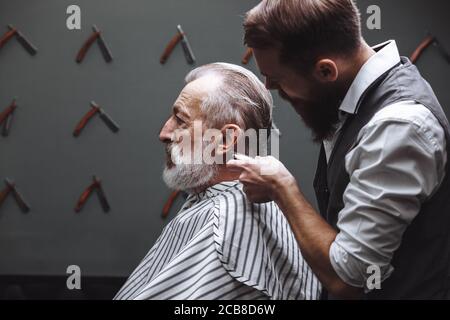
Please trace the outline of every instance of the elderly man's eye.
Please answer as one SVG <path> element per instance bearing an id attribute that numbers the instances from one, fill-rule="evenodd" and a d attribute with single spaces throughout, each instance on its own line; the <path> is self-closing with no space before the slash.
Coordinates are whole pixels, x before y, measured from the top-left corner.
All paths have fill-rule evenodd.
<path id="1" fill-rule="evenodd" d="M 185 121 L 183 120 L 179 117 L 175 115 L 176 116 L 174 116 L 177 123 L 181 125 L 181 124 L 185 124 Z"/>

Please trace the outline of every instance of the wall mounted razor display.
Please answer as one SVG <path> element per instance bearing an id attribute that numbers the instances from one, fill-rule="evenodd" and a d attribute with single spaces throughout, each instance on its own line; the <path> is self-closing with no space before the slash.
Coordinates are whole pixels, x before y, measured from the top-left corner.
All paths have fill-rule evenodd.
<path id="1" fill-rule="evenodd" d="M 176 191 L 171 192 L 162 210 L 162 215 L 160 216 L 164 219 L 166 219 L 167 218 L 174 203 L 180 194 L 180 191 L 176 190 Z"/>
<path id="2" fill-rule="evenodd" d="M 37 52 L 37 48 L 17 29 L 11 25 L 6 26 L 8 27 L 9 31 L 6 32 L 0 39 L 0 49 L 15 36 L 16 39 L 29 54 L 34 56 Z"/>
<path id="3" fill-rule="evenodd" d="M 79 199 L 77 203 L 75 208 L 75 212 L 79 213 L 83 208 L 90 196 L 95 190 L 103 210 L 106 213 L 110 211 L 110 206 L 103 189 L 101 180 L 97 178 L 94 174 L 93 178 L 93 182 L 84 190 Z"/>
<path id="4" fill-rule="evenodd" d="M 91 107 L 92 109 L 87 112 L 79 122 L 76 127 L 73 133 L 74 136 L 77 137 L 79 136 L 89 121 L 97 114 L 98 114 L 100 118 L 112 132 L 117 133 L 120 129 L 120 128 L 118 124 L 98 105 L 93 101 L 91 101 Z"/>
<path id="5" fill-rule="evenodd" d="M 2 125 L 2 135 L 6 138 L 9 134 L 14 114 L 16 107 L 17 109 L 16 98 L 14 98 L 12 102 L 4 111 L 0 113 L 0 125 Z"/>
<path id="6" fill-rule="evenodd" d="M 113 60 L 113 57 L 111 51 L 106 43 L 101 32 L 94 24 L 92 28 L 93 29 L 93 33 L 91 35 L 85 42 L 79 51 L 76 57 L 76 62 L 80 64 L 83 60 L 87 52 L 95 41 L 97 41 L 97 43 L 103 56 L 105 61 L 109 63 Z"/>
<path id="7" fill-rule="evenodd" d="M 177 25 L 177 33 L 170 41 L 166 47 L 160 59 L 160 64 L 165 64 L 168 59 L 175 48 L 180 41 L 182 46 L 185 57 L 188 64 L 191 64 L 195 63 L 195 57 L 188 39 L 186 34 L 182 29 L 181 25 Z"/>
<path id="8" fill-rule="evenodd" d="M 410 59 L 412 63 L 416 63 L 419 59 L 424 51 L 429 47 L 433 44 L 438 50 L 444 59 L 450 64 L 450 56 L 449 52 L 445 50 L 443 46 L 436 37 L 430 34 L 419 44 L 419 45 L 415 50 L 411 56 Z"/>
<path id="9" fill-rule="evenodd" d="M 21 194 L 17 189 L 15 182 L 7 178 L 6 177 L 4 181 L 6 185 L 6 186 L 0 193 L 0 207 L 11 192 L 13 196 L 18 206 L 19 206 L 23 213 L 27 213 L 30 211 L 30 207 L 27 203 L 24 198 Z"/>

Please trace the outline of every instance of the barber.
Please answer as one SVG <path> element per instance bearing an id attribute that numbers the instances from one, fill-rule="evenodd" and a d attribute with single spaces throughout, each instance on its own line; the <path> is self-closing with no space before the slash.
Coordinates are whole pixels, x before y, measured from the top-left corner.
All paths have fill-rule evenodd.
<path id="1" fill-rule="evenodd" d="M 266 87 L 278 91 L 281 97 L 288 101 L 313 133 L 313 140 L 321 145 L 314 185 L 319 210 L 317 211 L 304 196 L 296 180 L 281 162 L 272 157 L 252 159 L 240 156 L 228 163 L 230 167 L 240 171 L 240 180 L 249 199 L 254 202 L 276 201 L 288 220 L 305 258 L 326 289 L 325 298 L 410 299 L 445 299 L 448 291 L 450 244 L 450 181 L 449 177 L 450 125 L 432 89 L 407 58 L 400 57 L 394 40 L 370 48 L 361 36 L 360 14 L 352 0 L 265 0 L 247 13 L 244 24 L 246 45 L 252 48 L 258 67 L 265 78 Z M 265 166 L 278 165 L 277 174 L 263 175 Z"/>

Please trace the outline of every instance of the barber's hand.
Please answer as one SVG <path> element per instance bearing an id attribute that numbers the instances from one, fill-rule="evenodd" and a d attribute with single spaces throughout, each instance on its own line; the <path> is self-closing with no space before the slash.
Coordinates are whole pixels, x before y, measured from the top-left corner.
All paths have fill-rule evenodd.
<path id="1" fill-rule="evenodd" d="M 244 186 L 244 190 L 250 202 L 257 203 L 263 203 L 271 201 L 276 201 L 279 197 L 280 192 L 283 192 L 284 188 L 296 185 L 295 179 L 282 163 L 272 156 L 251 158 L 247 156 L 239 154 L 236 154 L 234 159 L 227 162 L 227 168 L 233 171 L 240 172 L 239 179 Z"/>

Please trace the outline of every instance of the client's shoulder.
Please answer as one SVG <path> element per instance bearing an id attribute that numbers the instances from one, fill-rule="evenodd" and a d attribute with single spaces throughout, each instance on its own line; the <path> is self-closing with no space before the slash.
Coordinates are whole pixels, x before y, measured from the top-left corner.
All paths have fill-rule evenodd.
<path id="1" fill-rule="evenodd" d="M 243 189 L 243 184 L 238 181 L 234 181 L 232 184 L 228 184 L 228 188 L 222 190 L 215 198 L 216 203 L 218 204 L 216 207 L 222 210 L 230 211 L 235 210 L 252 212 L 275 213 L 281 213 L 281 212 L 277 204 L 273 201 L 265 203 L 253 203 L 249 201 Z"/>

